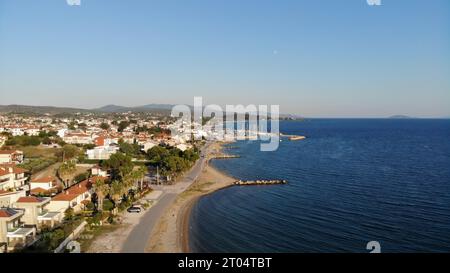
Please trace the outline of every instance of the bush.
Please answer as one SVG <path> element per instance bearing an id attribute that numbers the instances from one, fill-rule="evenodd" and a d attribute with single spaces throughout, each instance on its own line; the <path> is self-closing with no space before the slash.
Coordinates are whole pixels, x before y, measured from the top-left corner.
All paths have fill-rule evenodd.
<path id="1" fill-rule="evenodd" d="M 107 211 L 111 211 L 114 207 L 114 205 L 112 201 L 108 199 L 105 199 L 103 202 L 103 210 Z"/>
<path id="2" fill-rule="evenodd" d="M 68 221 L 72 220 L 74 216 L 74 212 L 73 208 L 68 208 L 67 210 L 66 208 L 64 220 Z"/>
<path id="3" fill-rule="evenodd" d="M 92 211 L 95 209 L 95 206 L 93 202 L 88 202 L 90 203 L 86 204 L 86 208 L 87 210 Z"/>
<path id="4" fill-rule="evenodd" d="M 14 146 L 18 145 L 21 146 L 36 146 L 40 145 L 41 141 L 41 138 L 37 136 L 30 136 L 24 135 L 22 136 L 16 136 L 8 139 L 5 143 L 5 145 L 10 146 Z"/>
<path id="5" fill-rule="evenodd" d="M 102 213 L 98 212 L 94 214 L 93 215 L 92 217 L 87 219 L 87 222 L 91 225 L 100 225 L 101 221 L 102 221 L 103 217 Z"/>
<path id="6" fill-rule="evenodd" d="M 33 174 L 42 170 L 57 162 L 57 158 L 51 157 L 49 158 L 41 158 L 31 159 L 24 163 L 17 165 L 20 167 L 26 169 L 31 173 Z"/>
<path id="7" fill-rule="evenodd" d="M 87 179 L 89 175 L 88 173 L 82 173 L 77 175 L 76 175 L 74 179 L 75 182 L 77 183 L 83 181 Z"/>

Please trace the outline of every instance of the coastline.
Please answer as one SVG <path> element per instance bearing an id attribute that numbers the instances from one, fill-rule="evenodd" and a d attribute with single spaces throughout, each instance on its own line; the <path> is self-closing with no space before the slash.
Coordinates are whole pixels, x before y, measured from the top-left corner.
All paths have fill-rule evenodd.
<path id="1" fill-rule="evenodd" d="M 197 180 L 188 188 L 184 192 L 180 193 L 172 204 L 166 210 L 158 221 L 149 238 L 147 243 L 146 252 L 157 253 L 174 253 L 189 252 L 189 222 L 191 211 L 193 207 L 200 197 L 210 194 L 218 190 L 232 186 L 236 179 L 212 167 L 209 163 L 216 155 L 221 153 L 223 143 L 215 143 L 208 149 L 206 165 Z"/>

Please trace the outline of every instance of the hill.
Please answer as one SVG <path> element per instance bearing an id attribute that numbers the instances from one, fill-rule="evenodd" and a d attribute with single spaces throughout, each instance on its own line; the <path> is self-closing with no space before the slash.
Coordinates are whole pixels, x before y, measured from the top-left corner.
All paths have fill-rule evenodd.
<path id="1" fill-rule="evenodd" d="M 84 109 L 74 108 L 64 107 L 42 106 L 17 105 L 0 105 L 0 112 L 26 113 L 50 114 L 71 113 L 88 112 L 88 110 Z"/>

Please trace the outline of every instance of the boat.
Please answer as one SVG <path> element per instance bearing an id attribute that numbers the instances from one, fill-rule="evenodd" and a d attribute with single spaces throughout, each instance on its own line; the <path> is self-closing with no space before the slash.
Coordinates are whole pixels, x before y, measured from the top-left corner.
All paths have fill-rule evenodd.
<path id="1" fill-rule="evenodd" d="M 291 141 L 302 140 L 307 138 L 304 136 L 293 136 L 289 137 L 289 140 Z"/>

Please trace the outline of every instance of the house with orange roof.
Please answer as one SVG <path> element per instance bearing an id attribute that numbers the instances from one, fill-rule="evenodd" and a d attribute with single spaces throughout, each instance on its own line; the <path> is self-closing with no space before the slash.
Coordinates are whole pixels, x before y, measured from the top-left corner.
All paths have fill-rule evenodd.
<path id="1" fill-rule="evenodd" d="M 27 170 L 17 167 L 13 164 L 0 164 L 0 207 L 3 206 L 7 207 L 14 203 L 19 198 L 26 195 L 29 190 L 29 185 L 25 183 L 28 179 L 25 174 Z"/>
<path id="2" fill-rule="evenodd" d="M 105 160 L 109 159 L 112 154 L 116 153 L 119 149 L 117 142 L 113 139 L 103 135 L 95 138 L 94 141 L 95 147 L 86 151 L 87 158 L 91 160 Z"/>
<path id="3" fill-rule="evenodd" d="M 31 194 L 36 196 L 57 194 L 58 190 L 58 185 L 57 180 L 55 177 L 51 176 L 46 176 L 48 177 L 37 178 L 33 179 L 29 182 Z"/>
<path id="4" fill-rule="evenodd" d="M 26 188 L 26 190 L 30 190 L 26 182 L 28 178 L 26 175 L 27 170 L 24 169 L 16 166 L 15 164 L 0 164 L 0 190 L 6 190 L 13 189 Z"/>
<path id="5" fill-rule="evenodd" d="M 96 179 L 107 179 L 102 177 L 91 177 L 70 187 L 52 198 L 48 207 L 49 210 L 57 212 L 65 212 L 68 208 L 72 208 L 76 212 L 81 210 L 85 208 L 85 205 L 91 201 L 92 189 L 93 184 L 95 183 Z"/>
<path id="6" fill-rule="evenodd" d="M 0 164 L 5 164 L 18 163 L 16 164 L 22 163 L 24 159 L 24 155 L 22 151 L 16 150 L 0 150 Z"/>
<path id="7" fill-rule="evenodd" d="M 36 228 L 32 227 L 26 227 L 22 221 L 22 217 L 24 216 L 24 210 L 9 208 L 0 208 L 0 244 L 6 244 L 6 251 L 11 251 L 24 248 L 34 243 L 36 236 Z"/>
<path id="8" fill-rule="evenodd" d="M 35 227 L 39 231 L 44 227 L 48 227 L 53 228 L 55 224 L 56 224 L 62 221 L 63 215 L 60 211 L 51 211 L 47 208 L 52 198 L 44 197 L 26 196 L 18 199 L 14 205 L 17 208 L 24 210 L 24 214 L 22 220 L 25 225 Z"/>

